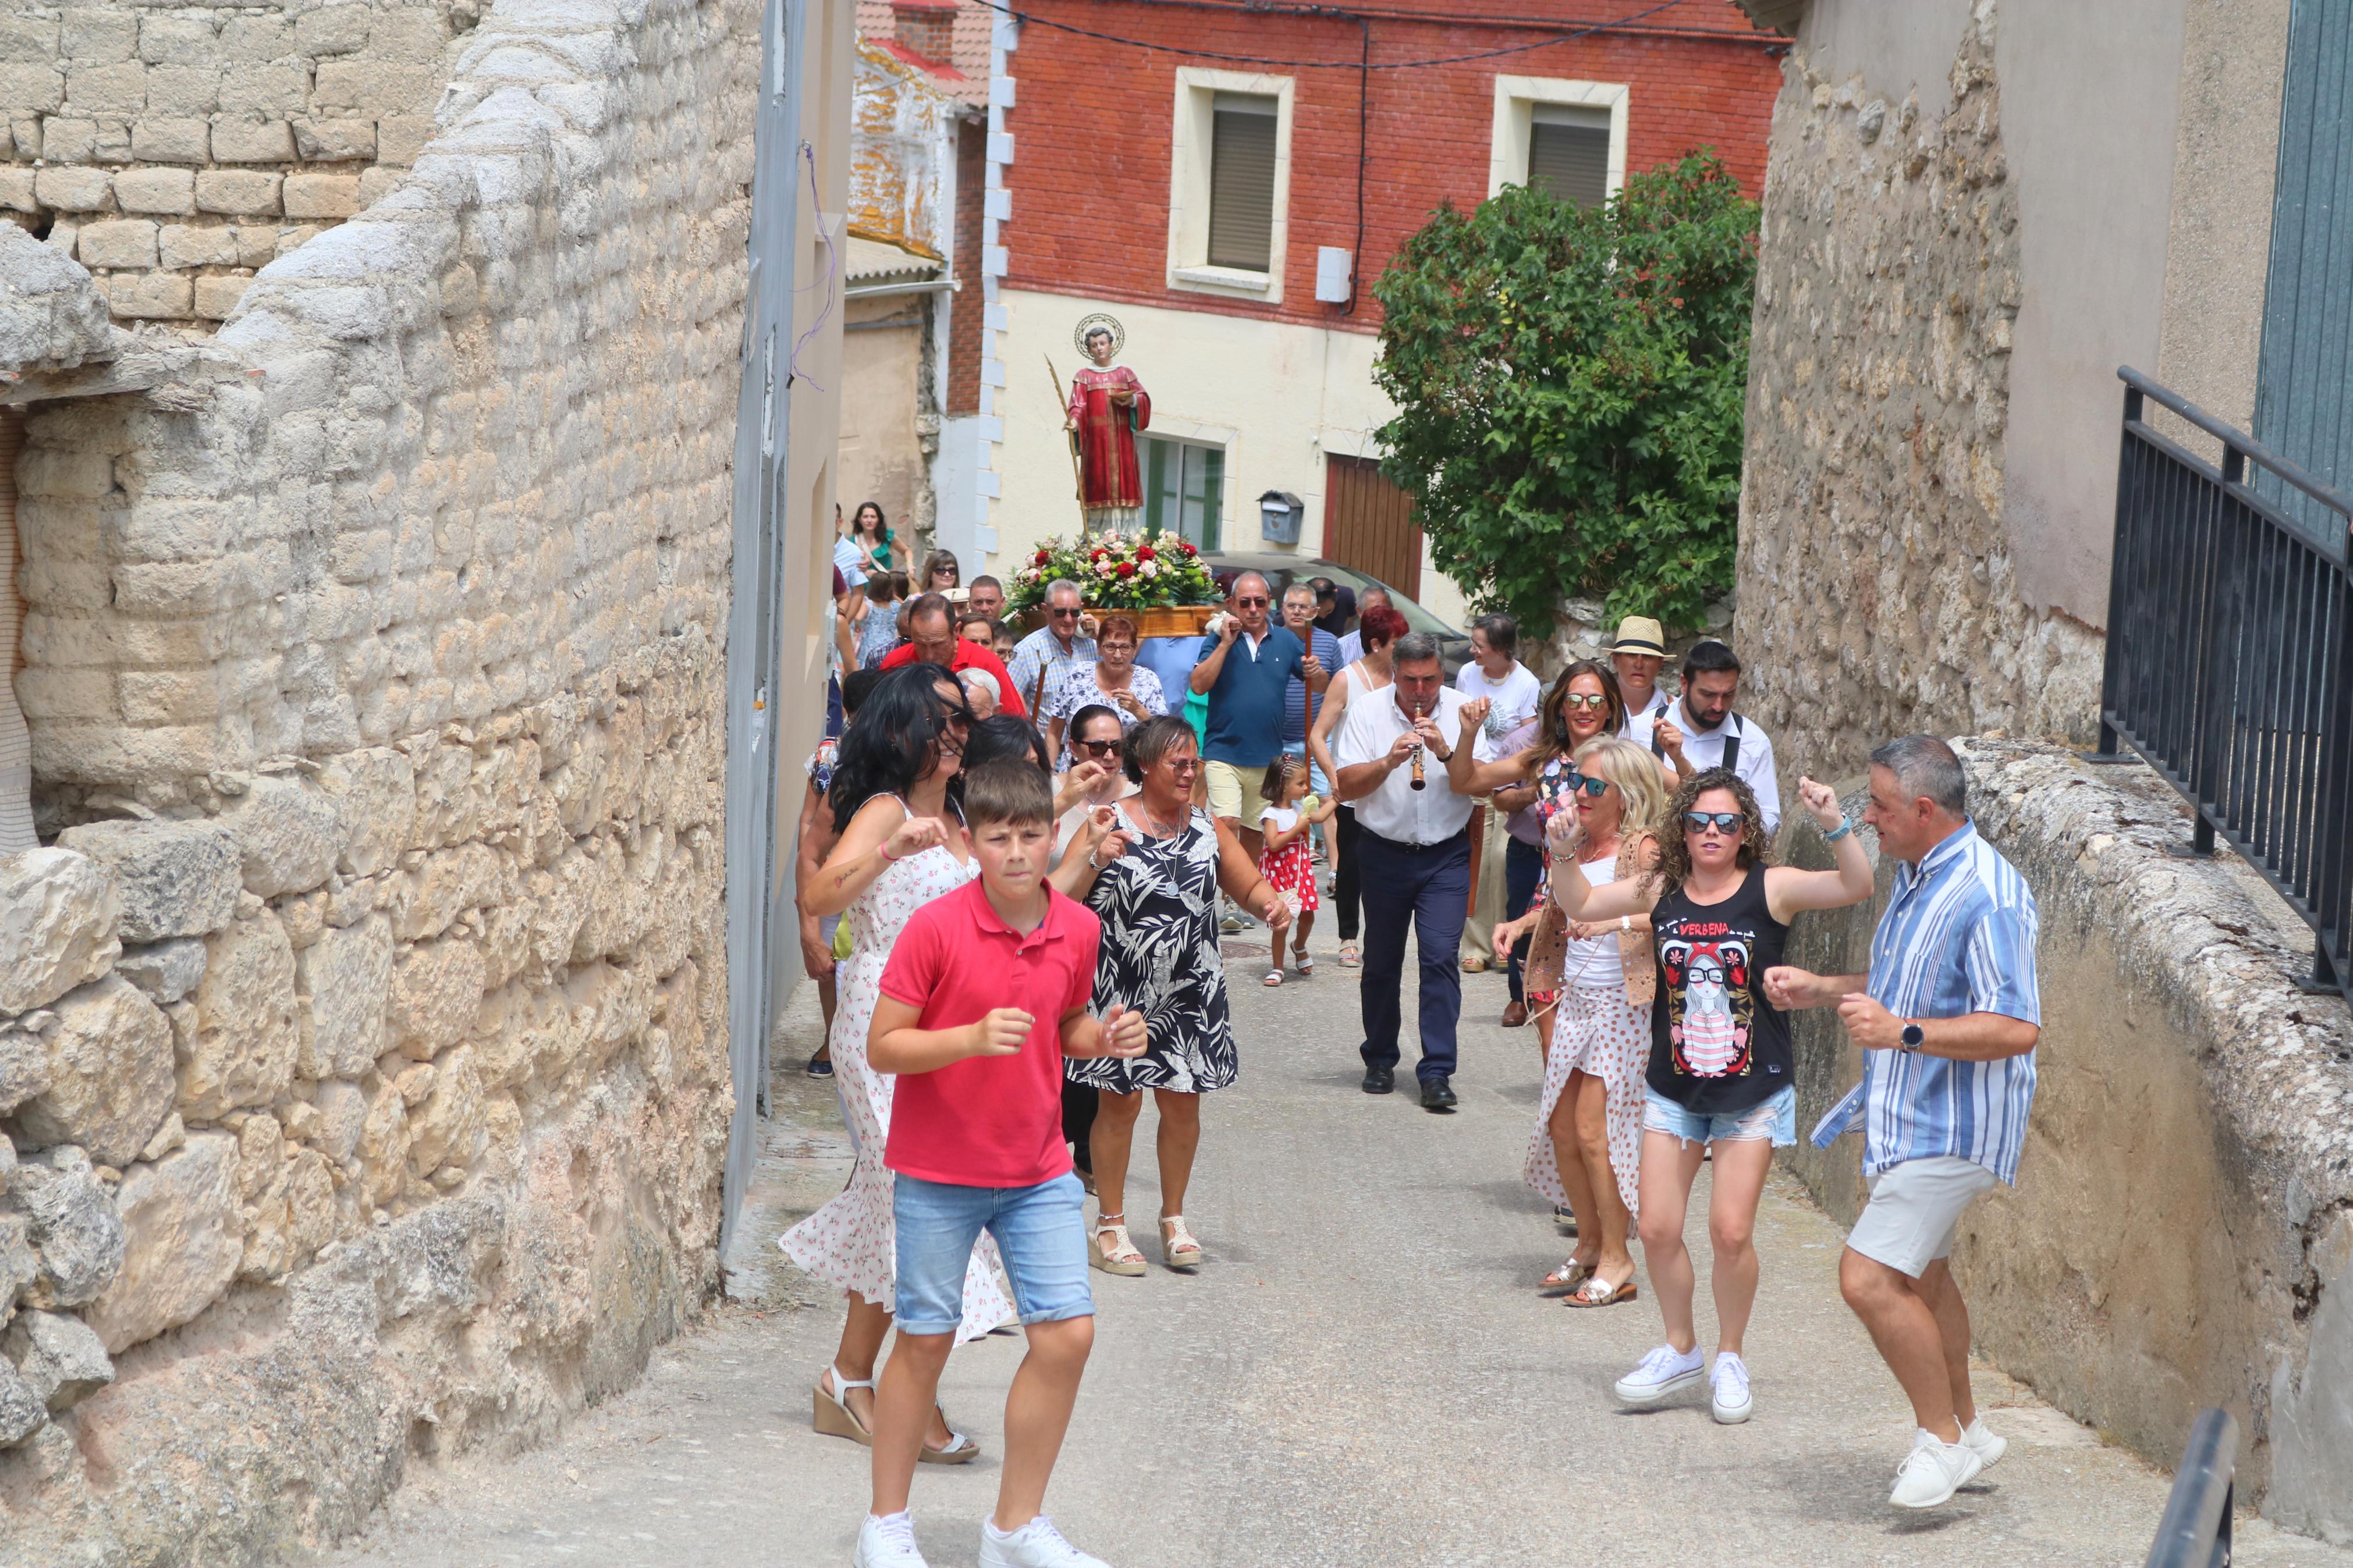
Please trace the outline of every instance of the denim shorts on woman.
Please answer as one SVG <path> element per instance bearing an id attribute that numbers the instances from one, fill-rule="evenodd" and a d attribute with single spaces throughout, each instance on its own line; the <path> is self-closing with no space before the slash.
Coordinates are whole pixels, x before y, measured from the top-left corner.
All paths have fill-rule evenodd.
<path id="1" fill-rule="evenodd" d="M 977 1240 L 984 1228 L 997 1239 L 1020 1321 L 1027 1324 L 1092 1316 L 1083 1220 L 1084 1188 L 1076 1174 L 1026 1187 L 993 1188 L 940 1184 L 901 1173 L 894 1174 L 896 1312 L 900 1332 L 913 1334 L 952 1333 L 962 1321 L 965 1280 Z"/>
<path id="2" fill-rule="evenodd" d="M 1775 1146 L 1788 1146 L 1796 1142 L 1795 1100 L 1794 1086 L 1788 1086 L 1757 1105 L 1738 1113 L 1717 1115 L 1694 1114 L 1645 1085 L 1643 1131 L 1665 1133 L 1683 1142 L 1705 1144 L 1719 1142 L 1768 1140 Z"/>

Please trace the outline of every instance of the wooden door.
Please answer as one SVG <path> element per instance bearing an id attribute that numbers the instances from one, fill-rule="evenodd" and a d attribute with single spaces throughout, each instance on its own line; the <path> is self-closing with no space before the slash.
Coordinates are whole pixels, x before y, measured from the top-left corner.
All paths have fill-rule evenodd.
<path id="1" fill-rule="evenodd" d="M 1408 494 L 1383 478 L 1375 460 L 1327 455 L 1324 555 L 1377 579 L 1409 597 L 1418 599 L 1423 539 Z"/>

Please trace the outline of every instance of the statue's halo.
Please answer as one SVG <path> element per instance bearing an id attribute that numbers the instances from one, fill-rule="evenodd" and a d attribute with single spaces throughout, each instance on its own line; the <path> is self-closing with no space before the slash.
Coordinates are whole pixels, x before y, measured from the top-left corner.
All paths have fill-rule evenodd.
<path id="1" fill-rule="evenodd" d="M 1082 356 L 1088 355 L 1087 340 L 1090 333 L 1097 328 L 1108 328 L 1113 338 L 1113 352 L 1114 358 L 1124 347 L 1124 329 L 1115 317 L 1104 312 L 1088 314 L 1078 322 L 1073 334 L 1073 342 Z"/>

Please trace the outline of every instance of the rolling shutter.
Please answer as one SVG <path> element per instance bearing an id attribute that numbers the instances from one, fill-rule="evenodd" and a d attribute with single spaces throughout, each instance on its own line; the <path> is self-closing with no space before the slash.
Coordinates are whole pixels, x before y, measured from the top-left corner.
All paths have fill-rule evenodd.
<path id="1" fill-rule="evenodd" d="M 1532 105 L 1527 184 L 1546 191 L 1557 198 L 1586 208 L 1599 205 L 1607 199 L 1609 142 L 1609 110 L 1549 104 Z"/>
<path id="2" fill-rule="evenodd" d="M 1210 265 L 1263 273 L 1270 270 L 1278 110 L 1274 98 L 1220 92 L 1214 99 L 1211 163 L 1211 194 L 1208 260 Z"/>

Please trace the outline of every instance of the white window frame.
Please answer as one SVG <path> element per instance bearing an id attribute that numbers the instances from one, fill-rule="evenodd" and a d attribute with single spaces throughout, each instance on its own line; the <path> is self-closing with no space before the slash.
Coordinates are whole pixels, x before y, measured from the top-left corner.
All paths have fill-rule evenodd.
<path id="1" fill-rule="evenodd" d="M 1630 89 L 1628 84 L 1544 78 L 1498 75 L 1494 82 L 1494 104 L 1488 194 L 1491 197 L 1511 184 L 1526 184 L 1533 107 L 1538 103 L 1606 109 L 1610 115 L 1606 195 L 1613 197 L 1622 186 L 1626 169 Z"/>
<path id="2" fill-rule="evenodd" d="M 1166 286 L 1171 289 L 1277 304 L 1282 300 L 1288 233 L 1287 212 L 1295 81 L 1292 77 L 1182 67 L 1176 69 L 1172 138 Z M 1268 272 L 1208 265 L 1215 98 L 1221 91 L 1274 98 L 1278 118 Z"/>

